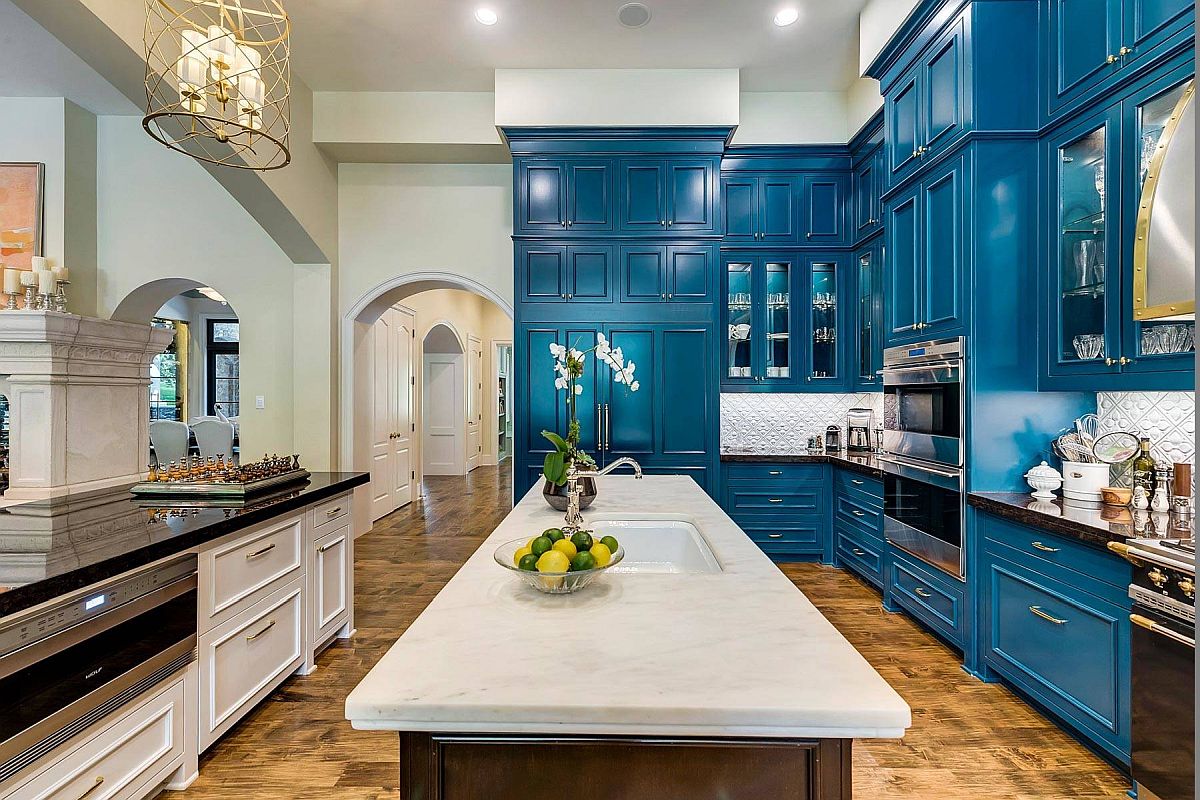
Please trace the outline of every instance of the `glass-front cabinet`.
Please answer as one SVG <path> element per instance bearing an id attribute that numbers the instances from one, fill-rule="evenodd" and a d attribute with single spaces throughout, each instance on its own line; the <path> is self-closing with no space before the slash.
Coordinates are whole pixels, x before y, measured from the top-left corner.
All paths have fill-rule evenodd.
<path id="1" fill-rule="evenodd" d="M 856 317 L 854 326 L 856 339 L 851 344 L 853 351 L 854 384 L 856 389 L 877 390 L 882 386 L 878 373 L 882 366 L 883 332 L 883 319 L 882 262 L 883 252 L 882 237 L 877 237 L 872 242 L 860 248 L 854 257 L 855 281 Z"/>
<path id="2" fill-rule="evenodd" d="M 727 342 L 722 383 L 727 387 L 752 387 L 767 391 L 772 386 L 794 383 L 793 308 L 794 285 L 796 281 L 796 265 L 793 257 L 755 254 L 727 254 L 724 261 Z"/>
<path id="3" fill-rule="evenodd" d="M 1173 74 L 1043 139 L 1043 159 L 1052 214 L 1048 278 L 1050 328 L 1043 379 L 1047 388 L 1076 389 L 1191 389 L 1195 319 L 1139 322 L 1133 319 L 1134 248 L 1138 210 L 1145 178 L 1166 123 L 1186 89 L 1188 74 Z"/>
<path id="4" fill-rule="evenodd" d="M 809 370 L 805 380 L 810 382 L 840 379 L 839 360 L 839 330 L 838 319 L 841 312 L 841 298 L 839 294 L 839 267 L 836 261 L 812 260 L 807 264 L 811 301 L 810 322 L 807 332 L 807 341 L 809 348 Z"/>

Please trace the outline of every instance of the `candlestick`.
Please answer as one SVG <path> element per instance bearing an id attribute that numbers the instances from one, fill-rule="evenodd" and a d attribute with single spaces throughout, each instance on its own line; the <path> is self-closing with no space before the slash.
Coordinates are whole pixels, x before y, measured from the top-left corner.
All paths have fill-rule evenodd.
<path id="1" fill-rule="evenodd" d="M 64 266 L 58 266 L 51 269 L 53 276 L 56 281 L 67 282 L 69 277 L 69 270 Z"/>

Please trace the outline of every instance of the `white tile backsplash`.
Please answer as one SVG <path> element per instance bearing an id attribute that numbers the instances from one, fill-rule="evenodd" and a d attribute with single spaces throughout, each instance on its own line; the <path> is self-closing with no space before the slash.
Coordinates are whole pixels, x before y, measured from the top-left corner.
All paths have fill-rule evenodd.
<path id="1" fill-rule="evenodd" d="M 1171 463 L 1195 463 L 1195 396 L 1188 392 L 1099 392 L 1097 396 L 1097 414 L 1102 432 L 1123 431 L 1150 437 L 1152 454 L 1156 460 Z M 1118 468 L 1114 470 L 1114 482 L 1123 483 L 1125 470 Z"/>
<path id="2" fill-rule="evenodd" d="M 836 424 L 844 429 L 847 410 L 856 407 L 869 407 L 874 410 L 876 425 L 882 418 L 882 393 L 876 393 L 727 393 L 721 395 L 721 449 L 726 452 L 767 453 L 786 453 L 803 451 L 810 435 L 823 434 L 827 425 Z"/>

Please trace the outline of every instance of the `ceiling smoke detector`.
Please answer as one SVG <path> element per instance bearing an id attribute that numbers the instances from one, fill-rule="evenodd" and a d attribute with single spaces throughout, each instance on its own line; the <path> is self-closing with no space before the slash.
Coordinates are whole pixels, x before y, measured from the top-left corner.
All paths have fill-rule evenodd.
<path id="1" fill-rule="evenodd" d="M 641 3 L 637 2 L 632 2 L 623 5 L 619 8 L 617 14 L 619 22 L 625 27 L 630 28 L 639 28 L 644 26 L 651 20 L 651 13 L 648 7 Z"/>

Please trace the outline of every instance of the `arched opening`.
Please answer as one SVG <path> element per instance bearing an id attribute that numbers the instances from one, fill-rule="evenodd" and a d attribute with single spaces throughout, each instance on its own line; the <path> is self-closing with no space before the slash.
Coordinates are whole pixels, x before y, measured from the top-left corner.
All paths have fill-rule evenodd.
<path id="1" fill-rule="evenodd" d="M 422 408 L 421 423 L 422 439 L 421 446 L 423 475 L 461 475 L 467 471 L 467 412 L 464 387 L 465 383 L 466 356 L 463 342 L 451 324 L 439 321 L 426 334 L 422 342 Z"/>
<path id="2" fill-rule="evenodd" d="M 156 356 L 150 364 L 150 462 L 166 465 L 191 456 L 239 458 L 242 438 L 241 360 L 242 324 L 235 310 L 218 290 L 190 279 L 174 278 L 149 282 L 131 293 L 118 305 L 113 318 L 171 330 L 173 337 L 165 351 Z"/>

